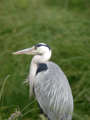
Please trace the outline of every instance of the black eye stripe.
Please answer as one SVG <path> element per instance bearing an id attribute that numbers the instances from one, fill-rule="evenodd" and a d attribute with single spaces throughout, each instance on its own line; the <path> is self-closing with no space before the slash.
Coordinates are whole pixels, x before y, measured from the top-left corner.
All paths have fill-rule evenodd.
<path id="1" fill-rule="evenodd" d="M 48 47 L 50 51 L 50 47 L 46 44 L 37 44 L 36 43 L 35 48 L 43 46 Z"/>

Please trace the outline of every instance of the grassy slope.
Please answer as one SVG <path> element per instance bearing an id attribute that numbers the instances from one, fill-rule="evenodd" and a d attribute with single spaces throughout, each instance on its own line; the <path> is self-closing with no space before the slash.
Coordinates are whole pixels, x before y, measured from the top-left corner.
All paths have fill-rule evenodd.
<path id="1" fill-rule="evenodd" d="M 29 2 L 28 0 L 26 2 L 24 1 L 21 5 L 21 2 L 16 0 L 12 1 L 13 0 L 8 0 L 8 2 L 5 0 L 1 1 L 0 2 L 0 87 L 2 87 L 4 79 L 9 75 L 10 75 L 6 82 L 6 84 L 3 93 L 2 98 L 0 101 L 0 116 L 2 120 L 9 117 L 8 116 L 19 106 L 21 110 L 25 105 L 33 101 L 34 100 L 29 100 L 28 93 L 28 87 L 24 86 L 22 83 L 26 78 L 28 74 L 29 65 L 31 58 L 32 57 L 26 56 L 13 56 L 10 54 L 14 51 L 32 46 L 32 45 L 37 43 L 42 42 L 48 43 L 51 47 L 53 52 L 52 59 L 52 61 L 56 62 L 64 71 L 68 77 L 72 88 L 75 104 L 75 110 L 73 120 L 89 120 L 90 118 L 90 79 L 90 64 L 89 66 L 90 58 L 90 22 L 88 14 L 84 13 L 78 13 L 70 11 L 62 10 L 59 8 L 53 7 L 49 7 L 44 5 L 40 2 L 38 2 L 38 4 L 34 1 Z M 37 117 L 39 112 L 40 111 L 36 110 L 30 113 L 27 117 L 31 118 L 31 120 L 37 119 Z M 37 109 L 37 104 L 36 102 L 30 106 L 29 111 L 33 108 Z"/>

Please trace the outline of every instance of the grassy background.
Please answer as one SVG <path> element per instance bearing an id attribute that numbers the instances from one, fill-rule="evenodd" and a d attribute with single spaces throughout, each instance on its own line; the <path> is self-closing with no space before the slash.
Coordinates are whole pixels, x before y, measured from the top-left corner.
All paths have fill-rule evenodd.
<path id="1" fill-rule="evenodd" d="M 63 70 L 67 76 L 69 80 L 72 90 L 74 98 L 74 107 L 75 105 L 74 111 L 73 120 L 90 120 L 90 8 L 88 7 L 90 4 L 88 0 L 82 2 L 81 0 L 77 1 L 73 0 L 63 1 L 58 2 L 58 0 L 49 0 L 51 1 L 45 0 L 7 0 L 1 0 L 0 3 L 0 120 L 6 120 L 14 111 L 15 113 L 16 108 L 22 111 L 24 107 L 29 103 L 31 103 L 30 107 L 25 110 L 23 114 L 28 111 L 32 111 L 21 119 L 24 120 L 35 120 L 40 119 L 39 116 L 40 112 L 38 108 L 37 103 L 33 98 L 29 99 L 28 87 L 22 84 L 28 75 L 30 61 L 32 57 L 23 55 L 21 56 L 12 56 L 12 52 L 20 49 L 27 48 L 37 43 L 44 42 L 50 45 L 52 49 L 53 54 L 51 60 L 58 64 Z"/>

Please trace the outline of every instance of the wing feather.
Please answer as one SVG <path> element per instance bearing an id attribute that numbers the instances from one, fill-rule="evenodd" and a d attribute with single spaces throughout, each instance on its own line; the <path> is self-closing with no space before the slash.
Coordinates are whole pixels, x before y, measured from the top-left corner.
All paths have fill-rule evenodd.
<path id="1" fill-rule="evenodd" d="M 73 99 L 70 87 L 68 81 L 66 77 L 62 71 L 56 64 L 51 62 L 47 62 L 48 70 L 46 71 L 41 72 L 36 76 L 34 90 L 35 88 L 35 95 L 37 100 L 40 105 L 40 106 L 48 117 L 50 118 L 48 119 L 55 120 L 61 120 L 65 114 L 68 114 L 68 116 L 72 115 L 73 109 Z M 68 119 L 62 119 L 64 120 L 68 120 Z M 69 116 L 69 120 L 71 119 L 70 118 Z"/>

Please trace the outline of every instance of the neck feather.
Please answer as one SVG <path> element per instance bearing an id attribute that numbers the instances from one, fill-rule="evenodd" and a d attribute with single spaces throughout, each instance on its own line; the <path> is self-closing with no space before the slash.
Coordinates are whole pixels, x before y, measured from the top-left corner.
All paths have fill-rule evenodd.
<path id="1" fill-rule="evenodd" d="M 30 67 L 29 79 L 30 89 L 30 96 L 34 95 L 33 94 L 34 82 L 37 69 L 37 64 L 33 62 L 35 61 L 32 60 Z"/>
<path id="2" fill-rule="evenodd" d="M 31 63 L 30 68 L 29 78 L 30 90 L 30 96 L 34 95 L 33 94 L 33 91 L 35 79 L 35 76 L 37 71 L 38 65 L 39 63 L 43 63 L 47 62 L 50 58 L 51 57 L 51 53 L 47 54 L 45 54 L 41 56 L 39 55 L 34 56 Z"/>

